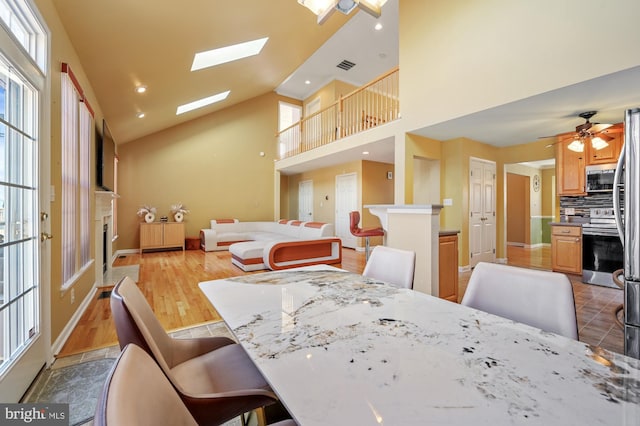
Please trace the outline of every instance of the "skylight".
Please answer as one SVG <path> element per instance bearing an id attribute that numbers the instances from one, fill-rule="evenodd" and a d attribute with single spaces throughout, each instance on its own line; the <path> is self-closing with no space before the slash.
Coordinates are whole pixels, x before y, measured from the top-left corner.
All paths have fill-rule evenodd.
<path id="1" fill-rule="evenodd" d="M 268 39 L 268 37 L 255 40 L 224 47 L 207 51 L 196 53 L 191 69 L 191 71 L 194 71 L 245 58 L 256 55 L 262 50 Z"/>
<path id="2" fill-rule="evenodd" d="M 182 105 L 177 108 L 176 115 L 188 112 L 226 99 L 230 92 L 229 90 L 224 92 L 195 101 Z"/>

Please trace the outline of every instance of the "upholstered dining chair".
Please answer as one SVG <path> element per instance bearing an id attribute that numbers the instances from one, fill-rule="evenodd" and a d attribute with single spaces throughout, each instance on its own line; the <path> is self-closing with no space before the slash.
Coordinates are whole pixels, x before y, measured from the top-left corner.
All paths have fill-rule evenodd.
<path id="1" fill-rule="evenodd" d="M 415 269 L 415 252 L 384 246 L 375 246 L 370 257 L 365 265 L 363 276 L 380 280 L 401 288 L 412 289 Z"/>
<path id="2" fill-rule="evenodd" d="M 219 424 L 253 410 L 276 402 L 277 398 L 242 347 L 227 337 L 208 337 L 188 339 L 173 338 L 166 333 L 144 296 L 133 280 L 126 277 L 116 284 L 111 295 L 111 308 L 121 349 L 131 343 L 140 346 L 154 359 L 178 393 L 198 424 Z"/>
<path id="3" fill-rule="evenodd" d="M 369 238 L 372 236 L 384 236 L 384 231 L 382 227 L 374 228 L 367 228 L 365 229 L 358 227 L 360 220 L 360 215 L 359 211 L 353 211 L 349 213 L 350 217 L 350 230 L 351 234 L 357 237 L 365 237 L 365 258 L 368 262 L 370 251 L 370 242 Z"/>
<path id="4" fill-rule="evenodd" d="M 187 408 L 176 391 L 155 361 L 141 348 L 134 344 L 128 344 L 121 352 L 108 375 L 97 403 L 93 424 L 97 426 L 158 426 L 162 425 L 181 426 L 195 426 L 199 424 Z M 290 420 L 277 423 L 277 426 L 294 426 L 295 422 Z"/>
<path id="5" fill-rule="evenodd" d="M 571 282 L 564 274 L 554 272 L 528 269 L 508 265 L 480 262 L 475 267 L 472 273 L 461 304 L 500 316 L 509 319 L 577 340 L 578 336 L 574 297 Z"/>

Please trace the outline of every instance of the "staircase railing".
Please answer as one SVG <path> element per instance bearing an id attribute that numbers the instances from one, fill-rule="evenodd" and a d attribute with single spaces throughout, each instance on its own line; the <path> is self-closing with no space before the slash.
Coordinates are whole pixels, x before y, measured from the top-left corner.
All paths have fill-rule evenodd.
<path id="1" fill-rule="evenodd" d="M 343 97 L 327 107 L 307 117 L 287 128 L 277 133 L 279 148 L 280 159 L 287 158 L 336 141 L 343 138 L 372 128 L 397 119 L 399 112 L 399 70 L 397 67 Z"/>

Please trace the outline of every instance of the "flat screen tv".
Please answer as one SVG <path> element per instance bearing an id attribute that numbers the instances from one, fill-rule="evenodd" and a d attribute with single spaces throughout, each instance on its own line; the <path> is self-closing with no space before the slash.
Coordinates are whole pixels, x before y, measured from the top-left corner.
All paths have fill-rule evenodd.
<path id="1" fill-rule="evenodd" d="M 96 155 L 97 171 L 96 176 L 97 182 L 97 186 L 106 191 L 115 191 L 115 158 L 116 156 L 115 143 L 105 120 L 103 120 L 102 127 L 102 135 L 96 135 Z"/>

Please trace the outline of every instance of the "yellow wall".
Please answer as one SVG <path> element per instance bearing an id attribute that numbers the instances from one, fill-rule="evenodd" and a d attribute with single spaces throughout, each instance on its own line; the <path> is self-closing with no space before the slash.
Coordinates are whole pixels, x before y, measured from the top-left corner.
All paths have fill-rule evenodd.
<path id="1" fill-rule="evenodd" d="M 387 172 L 395 170 L 393 164 L 368 161 L 355 161 L 289 176 L 288 182 L 289 190 L 289 219 L 298 219 L 298 186 L 301 181 L 313 180 L 314 220 L 324 222 L 335 223 L 335 182 L 338 175 L 353 173 L 357 174 L 359 198 L 359 208 L 362 212 L 361 227 L 376 227 L 380 226 L 379 218 L 369 213 L 368 209 L 363 209 L 362 206 L 368 204 L 392 204 L 394 199 L 393 188 L 393 180 L 387 179 Z M 377 240 L 373 237 L 370 244 L 382 244 L 382 239 Z"/>
<path id="2" fill-rule="evenodd" d="M 102 113 L 87 77 L 54 7 L 50 1 L 36 0 L 36 4 L 51 32 L 51 61 L 49 73 L 51 77 L 51 138 L 50 142 L 51 156 L 51 184 L 55 190 L 55 200 L 50 205 L 49 215 L 51 222 L 51 232 L 54 237 L 51 241 L 51 276 L 50 280 L 51 290 L 51 340 L 55 342 L 83 300 L 92 289 L 95 279 L 95 268 L 93 264 L 78 277 L 73 285 L 65 292 L 61 291 L 62 282 L 61 277 L 62 251 L 60 235 L 62 234 L 61 209 L 61 105 L 60 101 L 61 75 L 61 66 L 63 62 L 69 64 L 80 84 L 95 114 L 95 123 L 101 130 Z M 90 251 L 92 258 L 95 252 L 95 241 L 93 229 L 93 209 L 91 215 L 91 236 Z M 91 147 L 91 165 L 95 164 L 95 144 L 92 140 Z M 95 167 L 91 167 L 91 181 L 95 183 Z M 71 303 L 71 287 L 75 296 L 75 301 Z"/>
<path id="3" fill-rule="evenodd" d="M 273 163 L 277 153 L 274 135 L 277 127 L 278 100 L 282 99 L 272 92 L 262 96 L 155 134 L 121 145 L 119 151 L 119 181 L 120 195 L 118 217 L 122 248 L 139 248 L 139 235 L 138 224 L 142 219 L 135 215 L 138 207 L 147 204 L 157 207 L 157 217 L 169 215 L 170 206 L 181 201 L 190 211 L 185 220 L 187 236 L 197 237 L 201 228 L 209 227 L 209 220 L 216 218 L 236 218 L 242 220 L 274 220 L 274 190 Z"/>
<path id="4" fill-rule="evenodd" d="M 413 159 L 417 157 L 436 160 L 440 160 L 442 155 L 442 142 L 437 140 L 432 139 L 409 133 L 405 134 L 405 181 L 404 185 L 405 191 L 405 204 L 413 204 L 414 180 Z M 441 176 L 445 176 L 445 171 L 441 163 Z M 443 193 L 441 189 L 441 194 Z"/>
<path id="5" fill-rule="evenodd" d="M 358 187 L 361 188 L 362 176 L 362 161 L 353 161 L 343 164 L 319 169 L 294 175 L 289 176 L 289 211 L 290 217 L 287 219 L 298 219 L 298 188 L 300 182 L 309 180 L 313 181 L 313 196 L 314 220 L 322 222 L 335 223 L 335 177 L 342 174 L 356 173 L 358 177 Z"/>
<path id="6" fill-rule="evenodd" d="M 340 98 L 340 96 L 344 96 L 357 89 L 357 87 L 345 82 L 338 80 L 333 80 L 306 98 L 303 102 L 303 115 L 306 115 L 306 108 L 309 103 L 320 97 L 320 109 L 324 109 L 328 107 Z"/>
<path id="7" fill-rule="evenodd" d="M 640 14 L 640 3 L 636 0 L 619 0 L 615 2 L 615 17 L 607 29 L 593 36 L 593 26 L 584 23 L 601 23 L 604 16 L 611 16 L 613 7 L 609 2 L 574 0 L 544 0 L 535 2 L 504 0 L 433 0 L 429 1 L 402 1 L 399 8 L 399 64 L 401 72 L 400 96 L 403 120 L 407 121 L 407 131 L 438 123 L 614 72 L 640 65 L 640 50 L 637 46 L 640 34 L 637 18 Z M 575 54 L 583 47 L 591 52 L 612 52 L 613 47 L 622 54 L 607 55 L 607 61 L 594 61 L 590 55 Z"/>
<path id="8" fill-rule="evenodd" d="M 395 177 L 395 169 L 393 164 L 368 161 L 362 161 L 362 205 L 377 204 L 393 204 L 394 200 L 394 186 L 393 179 L 388 179 L 387 175 L 389 171 Z M 361 207 L 361 227 L 365 228 L 372 227 L 380 227 L 380 219 L 376 216 L 371 214 L 369 210 Z M 383 244 L 383 237 L 370 237 L 370 245 L 379 245 Z M 358 242 L 362 245 L 362 240 Z"/>

